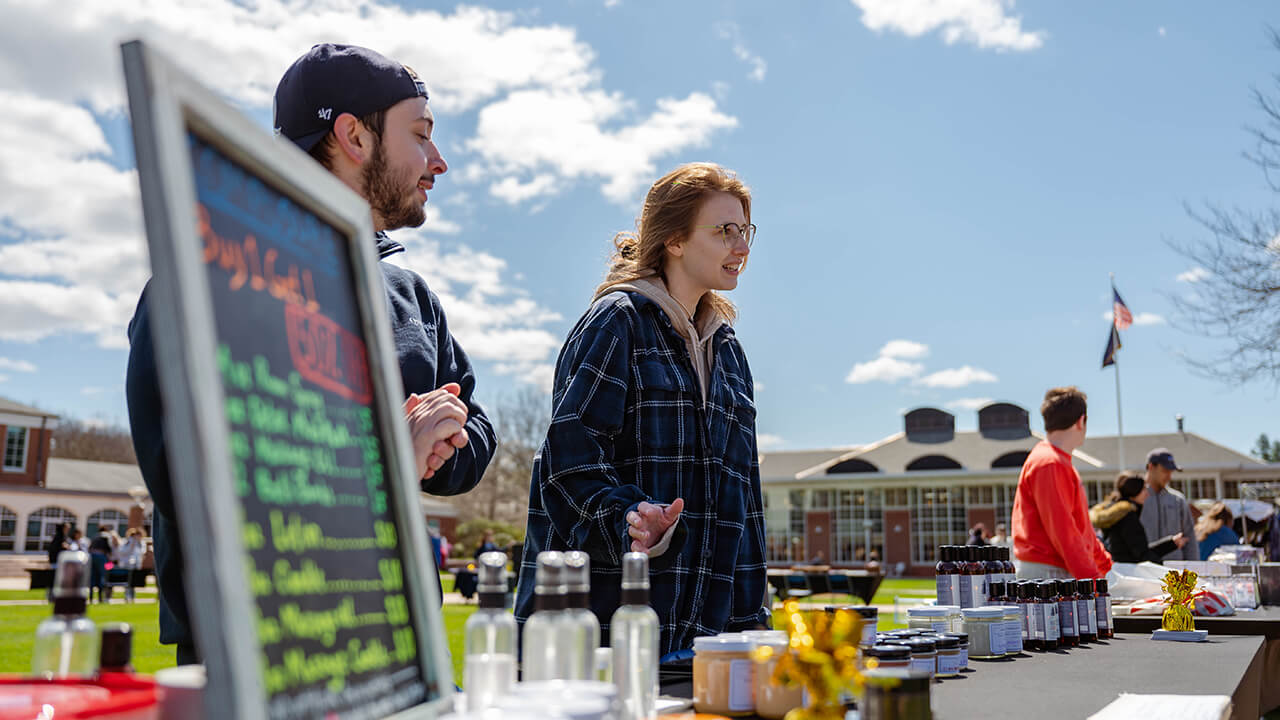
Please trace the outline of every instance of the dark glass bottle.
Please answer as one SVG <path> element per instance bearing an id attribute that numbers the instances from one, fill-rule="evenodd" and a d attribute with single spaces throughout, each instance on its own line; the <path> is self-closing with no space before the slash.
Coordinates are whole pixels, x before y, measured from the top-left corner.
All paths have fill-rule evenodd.
<path id="1" fill-rule="evenodd" d="M 960 570 L 955 561 L 955 547 L 948 545 L 939 546 L 940 561 L 935 565 L 936 577 L 936 592 L 938 605 L 951 605 L 960 606 L 959 599 L 959 581 Z"/>
<path id="2" fill-rule="evenodd" d="M 1002 546 L 998 548 L 998 558 L 1004 567 L 1004 570 L 1006 582 L 1016 580 L 1016 569 L 1011 561 L 1011 555 L 1010 548 Z"/>
<path id="3" fill-rule="evenodd" d="M 1077 595 L 1077 622 L 1079 630 L 1081 644 L 1097 642 L 1096 602 L 1093 592 L 1093 579 L 1077 579 L 1075 584 Z"/>
<path id="4" fill-rule="evenodd" d="M 1024 618 L 1024 647 L 1034 651 L 1043 651 L 1044 647 L 1043 628 L 1043 608 L 1039 600 L 1037 587 L 1033 582 L 1020 580 L 1017 584 L 1019 605 L 1023 608 Z"/>
<path id="5" fill-rule="evenodd" d="M 989 605 L 998 605 L 1007 604 L 1006 591 L 1006 587 L 1004 582 L 1000 580 L 993 580 L 989 583 L 988 590 L 988 599 L 987 601 Z"/>
<path id="6" fill-rule="evenodd" d="M 1056 583 L 1051 580 L 1043 580 L 1036 583 L 1042 613 L 1043 623 L 1039 626 L 1043 629 L 1044 639 L 1044 650 L 1049 651 L 1056 650 L 1062 646 L 1060 621 L 1059 617 L 1056 587 Z"/>
<path id="7" fill-rule="evenodd" d="M 980 607 L 986 604 L 986 589 L 984 585 L 984 567 L 979 558 L 979 546 L 960 546 L 964 551 L 966 561 L 961 570 L 960 582 L 961 608 Z"/>
<path id="8" fill-rule="evenodd" d="M 1096 615 L 1098 624 L 1097 633 L 1099 639 L 1110 639 L 1114 637 L 1114 632 L 1112 620 L 1111 599 L 1108 590 L 1108 581 L 1104 578 L 1097 578 L 1095 582 L 1096 594 L 1095 592 Z"/>
<path id="9" fill-rule="evenodd" d="M 1066 647 L 1079 647 L 1079 631 L 1076 616 L 1076 597 L 1074 580 L 1055 580 L 1055 591 L 1057 595 L 1061 633 L 1061 646 Z"/>
<path id="10" fill-rule="evenodd" d="M 981 550 L 987 587 L 989 590 L 991 582 L 1004 580 L 1004 568 L 1002 563 L 997 560 L 997 547 L 989 545 L 980 547 Z"/>

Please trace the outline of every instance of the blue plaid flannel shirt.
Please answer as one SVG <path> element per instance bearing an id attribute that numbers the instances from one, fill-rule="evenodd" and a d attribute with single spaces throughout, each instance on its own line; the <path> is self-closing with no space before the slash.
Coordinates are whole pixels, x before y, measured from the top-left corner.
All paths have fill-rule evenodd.
<path id="1" fill-rule="evenodd" d="M 551 424 L 533 467 L 525 548 L 519 577 L 515 614 L 521 625 L 534 610 L 536 555 L 543 550 L 583 550 L 591 555 L 591 607 L 601 622 L 602 640 L 607 642 L 609 622 L 620 601 L 620 557 L 631 547 L 625 515 L 643 501 L 667 503 L 681 497 L 686 502 L 669 549 L 651 560 L 651 604 L 660 618 L 662 654 L 691 647 L 694 637 L 767 626 L 765 540 L 752 379 L 745 355 L 731 327 L 722 326 L 711 340 L 716 352 L 704 409 L 686 344 L 657 304 L 637 293 L 618 291 L 599 298 L 574 327 L 556 363 Z"/>

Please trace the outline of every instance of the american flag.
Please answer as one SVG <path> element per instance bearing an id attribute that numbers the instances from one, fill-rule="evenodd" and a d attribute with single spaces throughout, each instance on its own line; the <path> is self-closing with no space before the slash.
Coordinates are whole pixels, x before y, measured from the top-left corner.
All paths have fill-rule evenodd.
<path id="1" fill-rule="evenodd" d="M 1113 285 L 1113 310 L 1114 326 L 1119 330 L 1126 330 L 1133 324 L 1133 315 L 1116 290 Z"/>

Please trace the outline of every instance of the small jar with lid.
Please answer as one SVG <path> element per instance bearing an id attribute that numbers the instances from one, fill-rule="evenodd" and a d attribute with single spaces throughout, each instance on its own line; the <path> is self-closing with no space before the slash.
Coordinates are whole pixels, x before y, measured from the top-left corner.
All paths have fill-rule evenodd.
<path id="1" fill-rule="evenodd" d="M 923 606 L 908 608 L 908 628 L 936 632 L 945 632 L 951 630 L 949 618 L 949 611 L 946 607 Z"/>
<path id="2" fill-rule="evenodd" d="M 693 704 L 698 712 L 729 716 L 744 716 L 753 714 L 755 709 L 753 700 L 755 661 L 751 658 L 752 642 L 740 634 L 724 634 L 717 636 L 694 638 L 693 679 Z"/>
<path id="3" fill-rule="evenodd" d="M 899 644 L 881 643 L 866 649 L 865 654 L 868 659 L 875 659 L 877 668 L 890 668 L 907 669 L 911 667 L 911 650 L 907 645 Z"/>
<path id="4" fill-rule="evenodd" d="M 960 655 L 960 667 L 962 670 L 968 668 L 968 657 L 969 645 L 968 634 L 964 632 L 950 632 L 943 635 L 943 637 L 955 638 L 958 643 L 958 648 Z"/>
<path id="5" fill-rule="evenodd" d="M 969 659 L 994 659 L 1003 656 L 1003 634 L 1004 610 L 999 607 L 980 607 L 962 609 L 965 625 L 965 631 L 969 637 Z"/>
<path id="6" fill-rule="evenodd" d="M 941 635 L 930 638 L 935 642 L 936 652 L 936 677 L 952 677 L 958 675 L 963 668 L 959 638 L 947 635 Z"/>
<path id="7" fill-rule="evenodd" d="M 754 698 L 756 714 L 770 720 L 781 720 L 790 710 L 805 706 L 805 690 L 800 684 L 793 687 L 784 686 L 773 679 L 779 657 L 787 651 L 789 639 L 786 631 L 749 631 L 742 634 L 751 641 L 754 648 L 767 647 L 773 651 L 770 658 L 757 664 L 754 670 Z"/>
<path id="8" fill-rule="evenodd" d="M 937 669 L 937 649 L 935 641 L 932 637 L 918 636 L 907 640 L 903 643 L 911 650 L 911 669 L 935 674 Z"/>
<path id="9" fill-rule="evenodd" d="M 931 705 L 932 678 L 928 675 L 917 671 L 899 669 L 877 670 L 865 673 L 864 694 L 860 702 L 860 717 L 864 720 L 930 720 L 933 716 Z"/>
<path id="10" fill-rule="evenodd" d="M 960 612 L 960 607 L 953 605 L 940 605 L 935 607 L 941 608 L 947 610 L 947 621 L 948 623 L 947 632 L 959 632 L 963 630 L 963 618 Z"/>
<path id="11" fill-rule="evenodd" d="M 845 609 L 858 613 L 862 619 L 862 644 L 874 643 L 878 627 L 878 608 L 867 606 L 846 606 Z"/>
<path id="12" fill-rule="evenodd" d="M 1024 618 L 1021 606 L 1013 604 L 1001 605 L 1004 612 L 1004 626 L 1005 634 L 1002 648 L 1005 656 L 1019 655 L 1023 650 L 1022 633 Z"/>

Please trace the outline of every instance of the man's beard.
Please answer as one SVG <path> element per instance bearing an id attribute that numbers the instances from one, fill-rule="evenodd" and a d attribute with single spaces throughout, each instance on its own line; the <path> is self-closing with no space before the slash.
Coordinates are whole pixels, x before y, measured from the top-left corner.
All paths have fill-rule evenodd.
<path id="1" fill-rule="evenodd" d="M 388 164 L 384 146 L 378 140 L 373 156 L 362 170 L 362 193 L 376 215 L 381 217 L 385 230 L 392 230 L 405 227 L 418 227 L 425 222 L 425 212 L 423 206 L 416 197 L 416 181 L 413 185 L 414 190 L 406 197 L 404 187 L 411 181 L 418 178 L 402 178 L 394 176 Z"/>

